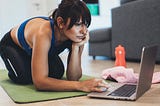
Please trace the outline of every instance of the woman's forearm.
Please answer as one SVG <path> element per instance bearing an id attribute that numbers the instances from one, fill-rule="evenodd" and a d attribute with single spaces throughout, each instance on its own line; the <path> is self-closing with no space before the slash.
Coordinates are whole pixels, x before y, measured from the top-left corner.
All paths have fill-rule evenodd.
<path id="1" fill-rule="evenodd" d="M 79 91 L 80 84 L 81 83 L 77 81 L 73 81 L 61 80 L 48 77 L 44 78 L 39 78 L 39 81 L 35 83 L 34 82 L 35 87 L 37 90 L 48 91 Z"/>
<path id="2" fill-rule="evenodd" d="M 68 62 L 67 72 L 67 76 L 68 80 L 79 80 L 80 77 L 81 79 L 82 74 L 81 61 L 81 57 L 83 50 L 83 46 L 79 47 L 80 46 L 74 46 L 73 44 L 72 49 L 72 50 L 69 63 Z"/>

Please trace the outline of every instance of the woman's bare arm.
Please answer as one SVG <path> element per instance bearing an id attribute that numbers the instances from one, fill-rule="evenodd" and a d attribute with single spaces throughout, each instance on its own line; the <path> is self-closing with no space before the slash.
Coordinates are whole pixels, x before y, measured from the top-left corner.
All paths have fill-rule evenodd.
<path id="1" fill-rule="evenodd" d="M 32 64 L 32 76 L 33 82 L 37 90 L 57 91 L 83 91 L 87 92 L 96 91 L 101 92 L 100 89 L 96 88 L 99 86 L 106 86 L 106 85 L 102 83 L 102 80 L 92 79 L 84 81 L 70 81 L 57 79 L 49 77 L 48 76 L 48 57 L 48 53 L 50 46 L 51 39 L 43 35 L 47 33 L 41 33 L 32 40 L 34 40 L 33 42 L 32 59 L 31 66 Z M 82 48 L 78 50 L 81 50 L 82 52 Z"/>

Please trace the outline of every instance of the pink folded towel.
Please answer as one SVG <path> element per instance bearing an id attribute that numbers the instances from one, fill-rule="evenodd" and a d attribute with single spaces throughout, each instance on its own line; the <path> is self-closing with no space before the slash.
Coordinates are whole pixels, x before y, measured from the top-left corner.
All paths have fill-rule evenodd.
<path id="1" fill-rule="evenodd" d="M 105 79 L 115 80 L 120 83 L 135 83 L 139 80 L 138 79 L 139 74 L 133 72 L 135 71 L 131 68 L 126 68 L 122 66 L 117 66 L 115 67 L 103 70 L 102 73 L 102 78 Z M 159 83 L 160 81 L 160 72 L 155 72 L 153 75 L 152 83 Z"/>

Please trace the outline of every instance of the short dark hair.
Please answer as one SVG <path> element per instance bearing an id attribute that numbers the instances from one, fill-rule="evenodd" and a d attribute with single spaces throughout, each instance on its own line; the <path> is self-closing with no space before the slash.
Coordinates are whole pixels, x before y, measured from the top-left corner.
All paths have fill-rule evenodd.
<path id="1" fill-rule="evenodd" d="M 57 25 L 56 19 L 58 18 L 56 17 L 60 17 L 59 16 L 63 18 L 65 25 L 67 22 L 68 18 L 70 18 L 71 19 L 70 24 L 69 23 L 68 29 L 72 28 L 72 27 L 76 22 L 80 22 L 79 21 L 82 16 L 82 23 L 86 25 L 88 27 L 90 26 L 91 20 L 91 16 L 90 12 L 85 3 L 86 2 L 84 2 L 81 0 L 62 0 L 57 9 L 55 9 L 53 13 L 50 15 L 50 19 L 51 17 L 54 21 L 55 25 Z"/>

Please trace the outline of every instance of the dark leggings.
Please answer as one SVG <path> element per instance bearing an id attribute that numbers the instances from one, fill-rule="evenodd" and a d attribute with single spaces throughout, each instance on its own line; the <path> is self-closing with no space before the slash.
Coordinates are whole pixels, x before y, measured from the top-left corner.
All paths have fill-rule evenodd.
<path id="1" fill-rule="evenodd" d="M 2 39 L 0 43 L 0 54 L 3 60 L 8 71 L 8 75 L 11 80 L 16 83 L 21 84 L 27 84 L 32 83 L 31 68 L 31 56 L 29 55 L 22 49 L 14 43 L 11 37 L 10 32 L 8 32 Z M 64 67 L 63 63 L 58 55 L 51 55 L 48 57 L 49 69 L 49 75 L 47 76 L 59 79 L 63 76 L 64 72 Z"/>

